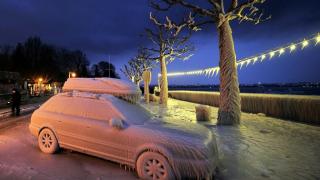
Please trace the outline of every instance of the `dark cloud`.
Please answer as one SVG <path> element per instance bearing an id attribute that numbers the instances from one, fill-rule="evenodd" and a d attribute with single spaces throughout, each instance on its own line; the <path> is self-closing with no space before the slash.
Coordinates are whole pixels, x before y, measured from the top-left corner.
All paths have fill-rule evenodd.
<path id="1" fill-rule="evenodd" d="M 1 14 L 0 19 L 1 23 L 0 25 L 1 43 L 15 43 L 19 41 L 23 41 L 26 37 L 33 35 L 37 35 L 46 40 L 61 46 L 80 49 L 93 53 L 102 53 L 107 52 L 115 55 L 135 49 L 139 43 L 146 43 L 138 36 L 143 32 L 145 27 L 149 25 L 148 14 L 150 10 L 148 6 L 148 0 L 141 0 L 135 1 L 125 0 L 121 1 L 117 0 L 110 1 L 62 0 L 43 1 L 39 0 L 31 0 L 27 1 L 15 0 L 4 0 L 0 2 L 0 10 Z M 234 30 L 239 37 L 248 38 L 255 38 L 258 36 L 268 36 L 276 31 L 279 36 L 289 32 L 306 31 L 314 32 L 316 25 L 320 25 L 320 11 L 317 10 L 319 4 L 319 0 L 309 0 L 303 3 L 299 0 L 267 0 L 263 7 L 265 14 L 270 14 L 274 17 L 269 21 L 256 26 L 250 24 L 244 23 L 239 26 L 234 24 Z M 203 32 L 196 34 L 199 35 L 214 32 L 214 26 L 208 26 Z M 180 15 L 181 10 L 174 9 L 169 13 L 175 17 Z"/>
<path id="2" fill-rule="evenodd" d="M 27 37 L 33 35 L 38 35 L 43 39 L 50 42 L 64 47 L 80 49 L 94 53 L 100 53 L 107 52 L 113 54 L 125 52 L 129 49 L 135 48 L 139 42 L 139 34 L 142 33 L 148 19 L 148 10 L 146 1 L 72 1 L 59 0 L 49 1 L 33 0 L 29 1 L 8 0 L 0 2 L 0 10 L 1 14 L 0 19 L 1 23 L 0 33 L 1 35 L 0 42 L 13 44 L 19 41 L 23 41 Z"/>

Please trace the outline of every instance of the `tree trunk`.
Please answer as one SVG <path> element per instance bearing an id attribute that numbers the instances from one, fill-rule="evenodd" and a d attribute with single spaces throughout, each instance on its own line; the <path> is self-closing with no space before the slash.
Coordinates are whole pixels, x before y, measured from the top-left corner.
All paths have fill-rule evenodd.
<path id="1" fill-rule="evenodd" d="M 144 85 L 144 92 L 145 102 L 148 103 L 149 103 L 149 84 L 145 82 Z"/>
<path id="2" fill-rule="evenodd" d="M 238 78 L 236 60 L 236 56 L 232 34 L 232 31 L 228 20 L 225 20 L 218 29 L 219 37 L 220 62 L 219 60 L 220 72 L 220 99 L 218 115 L 218 125 L 235 125 L 240 123 L 241 115 L 241 102 L 240 95 Z"/>
<path id="3" fill-rule="evenodd" d="M 135 84 L 136 84 L 139 89 L 140 87 L 140 82 L 142 81 L 136 81 Z"/>
<path id="4" fill-rule="evenodd" d="M 144 85 L 144 95 L 146 103 L 149 103 L 149 86 L 151 79 L 151 72 L 147 70 L 144 71 L 142 77 L 143 75 Z"/>
<path id="5" fill-rule="evenodd" d="M 166 106 L 168 99 L 168 86 L 167 73 L 165 57 L 161 56 L 160 57 L 161 73 L 160 85 L 161 89 L 160 90 L 160 104 L 165 104 Z"/>

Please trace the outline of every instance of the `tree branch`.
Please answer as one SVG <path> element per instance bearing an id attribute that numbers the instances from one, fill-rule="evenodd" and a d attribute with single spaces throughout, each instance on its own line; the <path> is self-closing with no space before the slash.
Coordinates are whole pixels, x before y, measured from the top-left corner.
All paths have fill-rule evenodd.
<path id="1" fill-rule="evenodd" d="M 248 1 L 238 5 L 238 4 L 237 0 L 233 0 L 230 8 L 226 14 L 226 18 L 229 20 L 238 19 L 240 22 L 245 21 L 249 21 L 254 23 L 257 24 L 263 21 L 267 20 L 271 18 L 271 16 L 264 18 L 263 17 L 263 12 L 259 12 L 259 10 L 255 5 L 264 3 L 266 1 L 264 0 L 248 0 Z"/>

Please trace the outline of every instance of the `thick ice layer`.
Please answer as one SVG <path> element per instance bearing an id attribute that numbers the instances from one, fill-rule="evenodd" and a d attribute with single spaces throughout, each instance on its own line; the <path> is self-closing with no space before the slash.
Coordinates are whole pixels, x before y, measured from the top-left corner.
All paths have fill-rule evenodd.
<path id="1" fill-rule="evenodd" d="M 200 122 L 211 128 L 216 135 L 218 145 L 220 161 L 218 177 L 215 179 L 310 179 L 319 179 L 320 175 L 320 156 L 318 152 L 320 152 L 320 127 L 297 123 L 255 114 L 242 113 L 242 121 L 239 127 L 229 126 L 215 126 L 216 122 L 218 108 L 210 107 L 212 112 L 211 117 L 212 122 Z M 166 121 L 172 121 L 178 124 L 184 124 L 191 121 L 196 123 L 196 116 L 194 107 L 199 104 L 170 99 L 167 107 L 162 107 L 154 103 L 144 104 L 145 107 L 162 119 Z"/>
<path id="2" fill-rule="evenodd" d="M 212 173 L 217 164 L 217 150 L 215 138 L 212 132 L 202 125 L 187 123 L 179 123 L 167 121 L 166 120 L 152 115 L 138 104 L 131 104 L 108 94 L 98 94 L 87 92 L 72 91 L 59 94 L 53 97 L 44 104 L 39 110 L 34 113 L 33 118 L 31 122 L 36 122 L 38 114 L 44 111 L 59 114 L 66 114 L 69 116 L 59 116 L 60 120 L 67 119 L 71 116 L 80 117 L 84 117 L 76 121 L 91 124 L 91 130 L 96 133 L 90 133 L 97 141 L 103 134 L 99 133 L 104 124 L 99 121 L 90 121 L 89 119 L 103 120 L 108 122 L 110 126 L 119 130 L 110 130 L 108 136 L 103 137 L 104 143 L 120 143 L 123 150 L 113 152 L 118 156 L 120 152 L 125 152 L 131 154 L 125 162 L 135 161 L 135 156 L 138 156 L 141 152 L 146 150 L 159 152 L 167 157 L 177 177 L 194 177 L 203 178 Z M 72 128 L 78 123 L 70 124 L 68 131 L 72 132 Z M 104 153 L 105 149 L 102 148 L 98 150 Z M 132 167 L 136 167 L 133 163 Z"/>
<path id="3" fill-rule="evenodd" d="M 110 98 L 115 98 L 111 95 L 105 95 L 102 99 L 101 95 L 97 94 L 82 92 L 68 92 L 64 93 L 61 93 L 51 98 L 39 108 L 48 111 L 58 113 L 62 113 L 76 116 L 80 116 L 86 118 L 92 118 L 102 120 L 108 120 L 112 118 L 116 118 L 125 119 L 119 110 L 112 105 L 107 99 Z"/>
<path id="4" fill-rule="evenodd" d="M 80 91 L 97 93 L 110 94 L 121 98 L 126 100 L 130 102 L 135 102 L 139 99 L 141 95 L 141 91 L 140 90 L 137 86 L 130 82 L 124 81 L 119 79 L 109 78 L 69 78 L 65 83 L 63 87 L 64 92 L 65 91 L 71 91 L 75 90 Z"/>

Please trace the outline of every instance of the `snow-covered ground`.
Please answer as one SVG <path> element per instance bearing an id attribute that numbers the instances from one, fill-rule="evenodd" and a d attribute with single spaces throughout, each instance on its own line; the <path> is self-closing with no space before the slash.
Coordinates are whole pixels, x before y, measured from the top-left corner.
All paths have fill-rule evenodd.
<path id="1" fill-rule="evenodd" d="M 220 162 L 218 179 L 286 179 L 290 180 L 297 179 L 320 179 L 320 127 L 287 121 L 255 114 L 242 113 L 242 121 L 240 127 L 220 126 L 216 126 L 217 113 L 218 109 L 212 106 L 211 122 L 203 122 L 201 123 L 210 128 L 216 135 L 219 150 Z M 166 121 L 177 121 L 183 123 L 187 121 L 197 123 L 196 120 L 195 108 L 198 104 L 177 100 L 169 99 L 167 107 L 162 107 L 152 102 L 149 104 L 141 103 L 144 107 L 152 112 L 156 116 L 161 117 Z"/>

